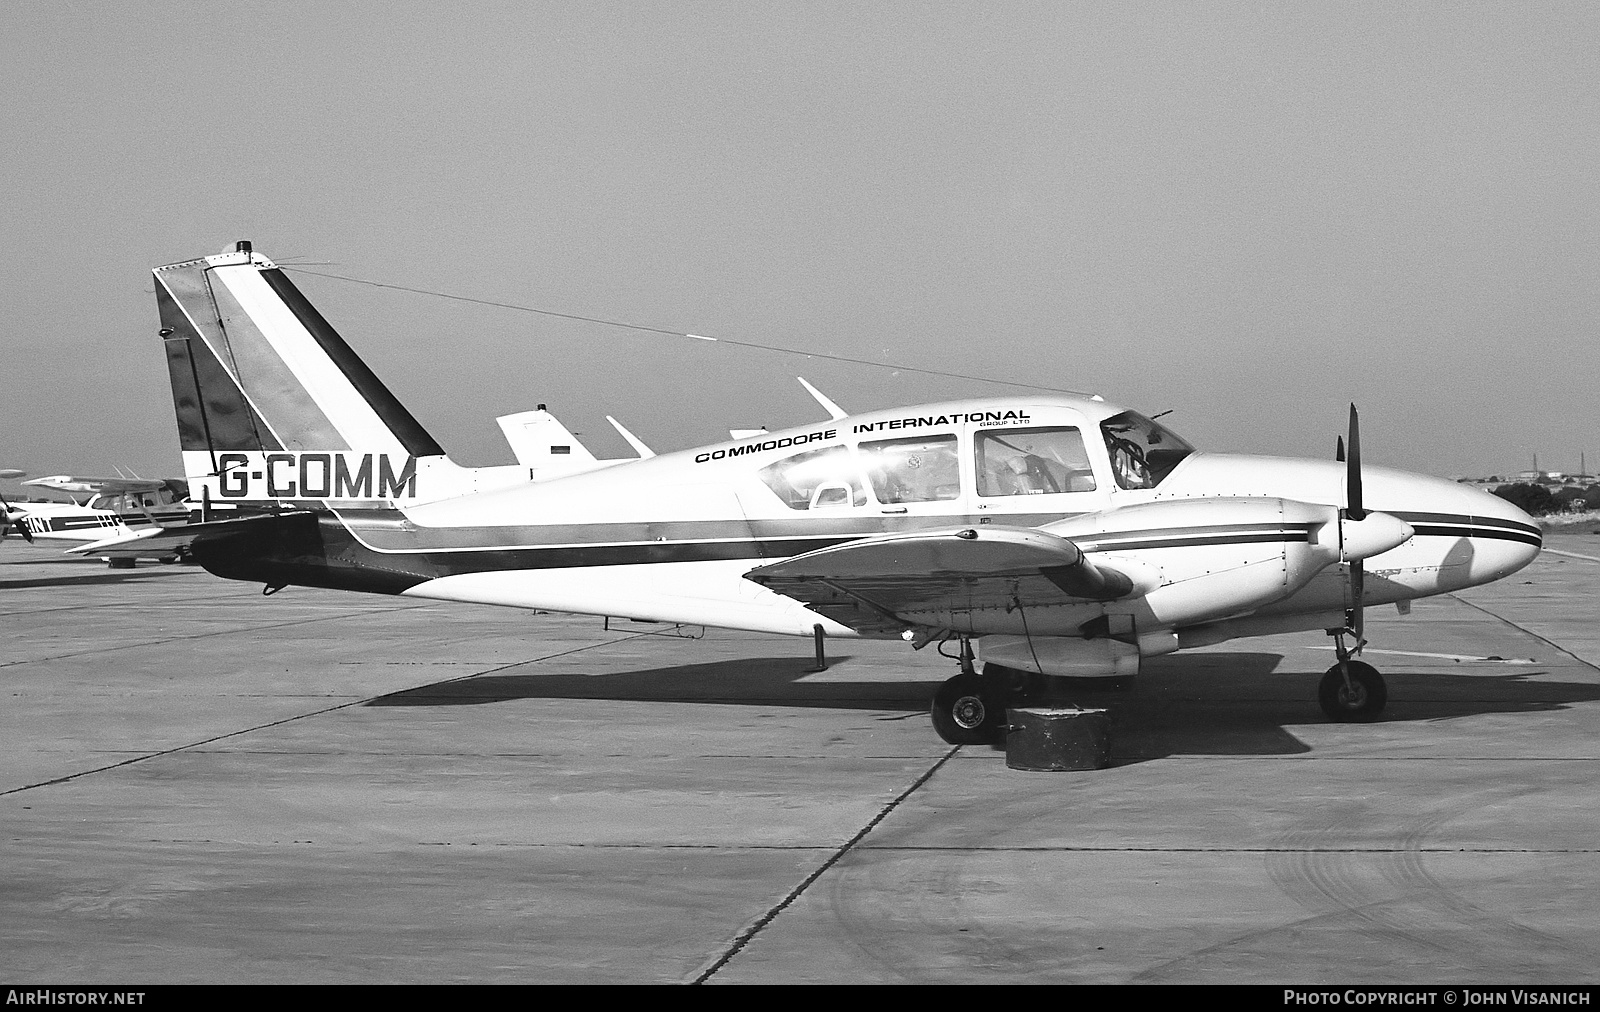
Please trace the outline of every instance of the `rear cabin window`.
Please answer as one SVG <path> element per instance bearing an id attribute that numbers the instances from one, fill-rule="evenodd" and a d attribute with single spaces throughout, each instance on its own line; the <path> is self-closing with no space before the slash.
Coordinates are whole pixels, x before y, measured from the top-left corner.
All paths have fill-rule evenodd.
<path id="1" fill-rule="evenodd" d="M 1096 484 L 1080 430 L 1074 426 L 1023 429 L 981 430 L 975 436 L 974 447 L 979 496 L 989 497 L 1094 491 Z"/>
<path id="2" fill-rule="evenodd" d="M 883 504 L 947 500 L 960 497 L 960 476 L 956 436 L 948 435 L 867 442 L 859 444 L 863 462 L 877 499 Z"/>
<path id="3" fill-rule="evenodd" d="M 865 505 L 867 501 L 865 485 L 851 451 L 843 445 L 808 451 L 785 459 L 761 469 L 758 473 L 762 481 L 791 509 L 800 510 L 843 508 Z"/>

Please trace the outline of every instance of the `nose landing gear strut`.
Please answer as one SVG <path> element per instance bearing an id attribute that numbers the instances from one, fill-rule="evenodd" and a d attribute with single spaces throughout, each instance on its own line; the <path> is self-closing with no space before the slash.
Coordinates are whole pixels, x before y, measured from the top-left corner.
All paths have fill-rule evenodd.
<path id="1" fill-rule="evenodd" d="M 1333 631 L 1338 662 L 1324 674 L 1319 686 L 1318 697 L 1323 712 L 1332 720 L 1340 722 L 1360 722 L 1374 720 L 1385 707 L 1387 700 L 1387 687 L 1382 675 L 1372 666 L 1353 658 L 1365 643 L 1357 638 L 1354 651 L 1347 646 L 1346 637 L 1355 635 L 1352 629 Z"/>

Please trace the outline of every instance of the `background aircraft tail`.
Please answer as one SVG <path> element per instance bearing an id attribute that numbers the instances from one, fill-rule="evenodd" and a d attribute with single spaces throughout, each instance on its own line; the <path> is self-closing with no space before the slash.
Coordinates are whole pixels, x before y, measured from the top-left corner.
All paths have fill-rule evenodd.
<path id="1" fill-rule="evenodd" d="M 341 504 L 375 506 L 428 501 L 479 490 L 484 469 L 459 468 L 277 266 L 241 241 L 235 251 L 156 268 L 153 273 L 184 461 L 194 498 L 216 503 L 306 505 L 333 500 Z"/>

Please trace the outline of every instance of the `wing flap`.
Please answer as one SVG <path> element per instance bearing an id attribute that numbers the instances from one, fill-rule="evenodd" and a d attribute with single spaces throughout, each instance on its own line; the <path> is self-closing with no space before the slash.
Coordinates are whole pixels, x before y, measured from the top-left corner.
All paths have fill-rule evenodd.
<path id="1" fill-rule="evenodd" d="M 1132 595 L 1135 582 L 1118 570 L 1092 563 L 1072 541 L 1035 529 L 986 526 L 877 536 L 832 546 L 749 571 L 745 577 L 861 632 L 890 632 L 930 623 L 930 617 L 1029 607 L 1109 601 Z"/>

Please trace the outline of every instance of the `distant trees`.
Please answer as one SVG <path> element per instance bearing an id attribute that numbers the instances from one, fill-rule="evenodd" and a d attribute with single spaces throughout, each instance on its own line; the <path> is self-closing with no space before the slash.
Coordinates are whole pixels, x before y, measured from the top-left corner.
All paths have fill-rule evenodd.
<path id="1" fill-rule="evenodd" d="M 1504 499 L 1530 515 L 1542 515 L 1550 513 L 1556 508 L 1554 496 L 1548 489 L 1541 485 L 1520 482 L 1501 486 L 1493 489 L 1493 494 Z"/>
<path id="2" fill-rule="evenodd" d="M 1543 485 L 1528 483 L 1502 484 L 1491 491 L 1531 515 L 1535 516 L 1567 511 L 1600 510 L 1600 484 L 1593 484 L 1581 489 L 1575 486 L 1560 487 L 1553 490 Z"/>
<path id="3" fill-rule="evenodd" d="M 1573 486 L 1567 486 L 1556 489 L 1551 493 L 1552 501 L 1551 512 L 1562 511 L 1575 511 L 1583 508 L 1583 500 L 1586 494 L 1586 490 Z"/>

